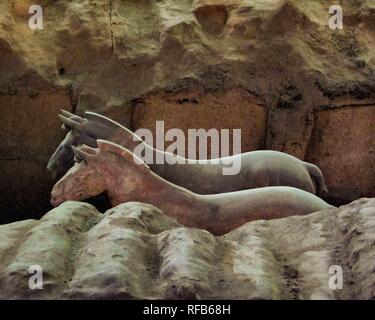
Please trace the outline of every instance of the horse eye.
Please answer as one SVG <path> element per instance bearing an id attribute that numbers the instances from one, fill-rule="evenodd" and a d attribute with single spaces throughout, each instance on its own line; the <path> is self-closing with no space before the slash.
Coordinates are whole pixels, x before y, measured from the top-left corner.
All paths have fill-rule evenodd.
<path id="1" fill-rule="evenodd" d="M 61 128 L 65 131 L 67 132 L 70 131 L 71 128 L 66 125 L 67 124 L 62 124 Z"/>
<path id="2" fill-rule="evenodd" d="M 77 156 L 74 156 L 74 160 L 76 163 L 80 163 L 82 160 L 83 159 Z"/>

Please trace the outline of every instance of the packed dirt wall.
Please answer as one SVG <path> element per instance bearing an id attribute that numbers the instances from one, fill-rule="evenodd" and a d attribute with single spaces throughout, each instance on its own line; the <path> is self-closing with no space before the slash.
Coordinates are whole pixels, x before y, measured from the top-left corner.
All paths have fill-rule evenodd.
<path id="1" fill-rule="evenodd" d="M 141 128 L 154 128 L 156 120 L 164 120 L 166 128 L 241 128 L 242 152 L 259 149 L 270 149 L 283 151 L 319 165 L 325 175 L 328 187 L 334 197 L 345 203 L 363 196 L 375 196 L 375 84 L 374 71 L 375 7 L 373 1 L 337 1 L 344 10 L 344 29 L 332 31 L 328 26 L 330 4 L 320 0 L 301 1 L 295 0 L 257 1 L 239 0 L 123 1 L 115 0 L 55 1 L 41 0 L 44 22 L 43 30 L 33 30 L 28 27 L 30 0 L 0 2 L 0 168 L 0 222 L 41 217 L 49 208 L 49 192 L 53 183 L 45 169 L 49 157 L 64 136 L 57 119 L 58 109 L 64 108 L 82 115 L 87 109 L 109 116 L 134 130 Z"/>

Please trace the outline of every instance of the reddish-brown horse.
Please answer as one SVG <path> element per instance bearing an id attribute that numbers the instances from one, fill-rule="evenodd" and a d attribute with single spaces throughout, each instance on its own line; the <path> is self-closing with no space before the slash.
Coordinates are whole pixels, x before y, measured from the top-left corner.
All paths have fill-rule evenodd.
<path id="1" fill-rule="evenodd" d="M 313 194 L 291 187 L 269 187 L 211 195 L 199 195 L 165 180 L 151 171 L 147 165 L 127 149 L 108 141 L 97 140 L 98 148 L 96 149 L 87 146 L 73 147 L 76 163 L 54 187 L 51 196 L 51 203 L 56 206 L 67 200 L 80 200 L 97 195 L 103 191 L 107 192 L 113 206 L 130 201 L 146 202 L 159 208 L 166 214 L 177 219 L 181 223 L 187 226 L 206 229 L 214 234 L 221 235 L 247 222 L 254 220 L 279 218 L 294 215 L 303 215 L 332 207 Z"/>

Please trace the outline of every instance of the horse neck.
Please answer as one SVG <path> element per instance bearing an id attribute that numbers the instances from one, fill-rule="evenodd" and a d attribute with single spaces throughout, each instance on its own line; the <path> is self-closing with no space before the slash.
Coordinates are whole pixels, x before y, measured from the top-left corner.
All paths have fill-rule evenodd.
<path id="1" fill-rule="evenodd" d="M 151 146 L 146 143 L 138 136 L 130 130 L 116 122 L 107 118 L 103 117 L 98 123 L 96 120 L 89 120 L 97 127 L 96 129 L 100 131 L 96 135 L 98 138 L 107 139 L 128 149 L 132 152 L 138 145 L 142 144 L 145 149 L 152 152 L 153 156 L 153 159 L 156 159 L 158 154 L 164 158 L 165 152 L 159 150 Z M 167 155 L 167 157 L 171 157 L 173 155 Z"/>
<path id="2" fill-rule="evenodd" d="M 204 213 L 205 211 L 209 210 L 209 206 L 203 196 L 194 193 L 186 189 L 173 184 L 160 177 L 151 171 L 144 173 L 138 169 L 134 169 L 130 172 L 133 178 L 129 179 L 129 170 L 126 168 L 127 164 L 122 161 L 106 161 L 104 168 L 102 165 L 100 170 L 105 180 L 108 195 L 111 201 L 112 206 L 131 201 L 144 202 L 154 205 L 169 215 L 175 218 L 181 223 L 188 224 L 193 219 L 195 215 Z M 133 185 L 129 188 L 129 184 Z"/>

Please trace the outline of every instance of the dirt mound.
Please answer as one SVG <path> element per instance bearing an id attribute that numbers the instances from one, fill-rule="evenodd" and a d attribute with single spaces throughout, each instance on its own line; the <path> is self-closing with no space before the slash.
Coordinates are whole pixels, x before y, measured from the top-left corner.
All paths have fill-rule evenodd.
<path id="1" fill-rule="evenodd" d="M 221 237 L 215 237 L 205 230 L 185 228 L 151 205 L 133 202 L 120 205 L 102 215 L 93 206 L 78 202 L 67 202 L 51 211 L 40 220 L 29 220 L 0 226 L 0 299 L 76 298 L 91 299 L 117 298 L 122 299 L 138 298 L 153 299 L 370 299 L 375 297 L 375 249 L 373 245 L 375 238 L 375 199 L 362 199 L 340 208 L 322 211 L 305 216 L 297 216 L 267 221 L 259 221 L 248 223 Z M 29 267 L 37 265 L 43 269 L 43 290 L 30 290 L 28 284 L 32 274 L 28 274 Z M 343 288 L 335 290 L 330 287 L 330 279 L 333 275 L 329 269 L 333 266 L 342 267 Z"/>

